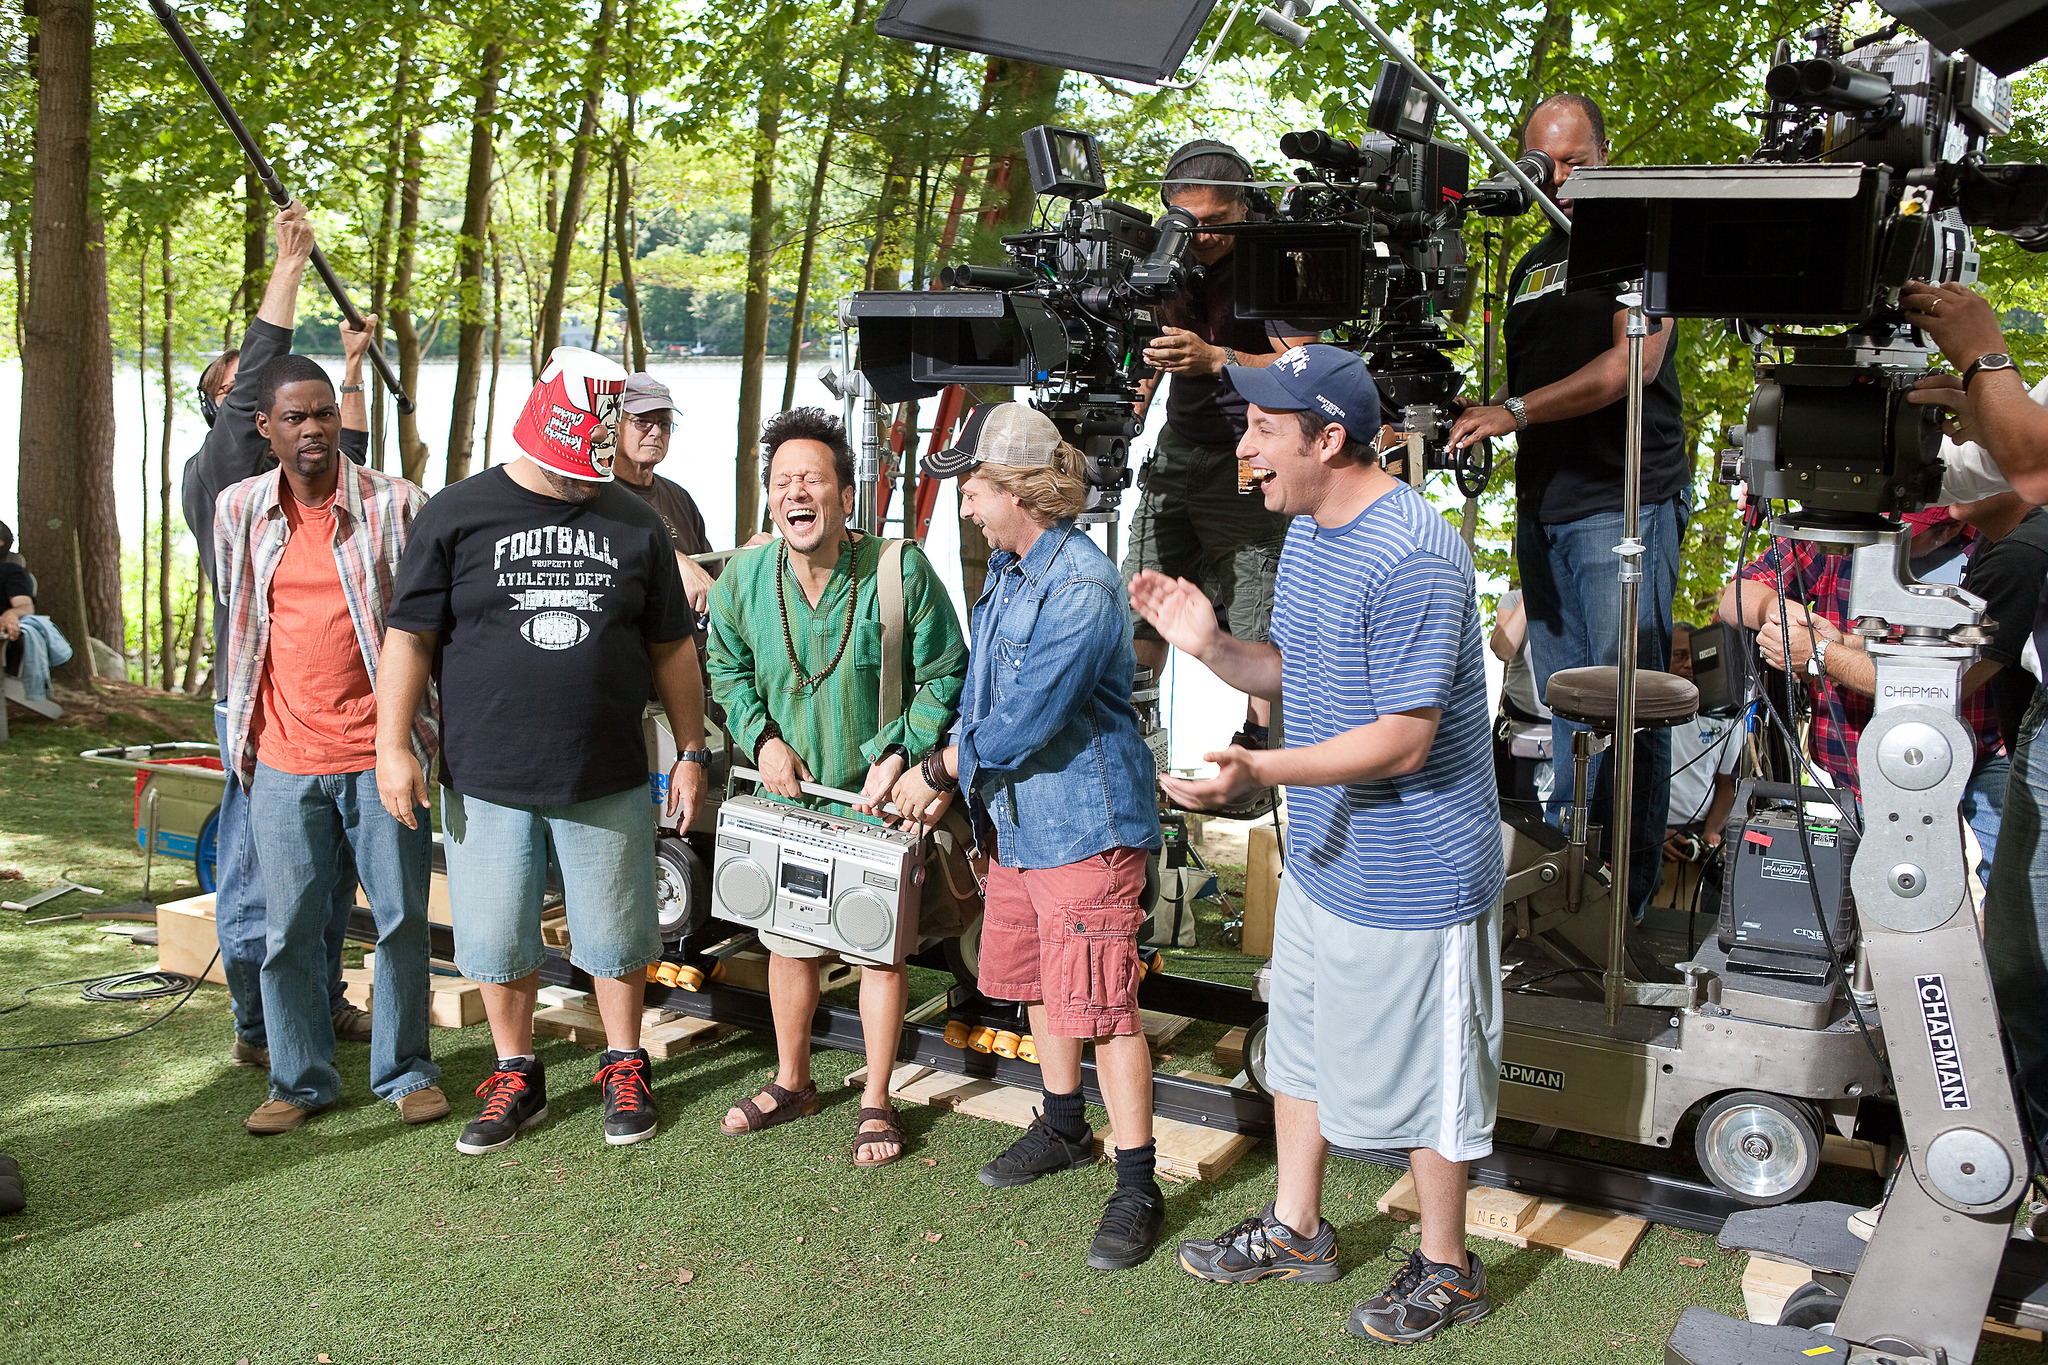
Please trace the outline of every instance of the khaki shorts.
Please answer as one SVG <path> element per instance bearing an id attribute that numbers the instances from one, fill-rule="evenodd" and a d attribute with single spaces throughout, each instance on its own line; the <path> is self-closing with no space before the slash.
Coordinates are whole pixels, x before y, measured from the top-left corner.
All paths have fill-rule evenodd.
<path id="1" fill-rule="evenodd" d="M 1233 448 L 1199 446 L 1166 427 L 1140 473 L 1141 498 L 1131 524 L 1129 548 L 1121 570 L 1126 585 L 1142 570 L 1150 569 L 1195 583 L 1219 605 L 1219 618 L 1234 637 L 1253 643 L 1267 640 L 1278 565 L 1290 517 L 1266 510 L 1259 495 L 1237 492 L 1237 461 Z M 1137 639 L 1159 640 L 1158 633 L 1140 618 L 1136 624 Z"/>
<path id="2" fill-rule="evenodd" d="M 815 960 L 822 962 L 839 962 L 845 960 L 838 950 L 758 929 L 757 936 L 763 948 L 774 954 L 790 959 Z"/>
<path id="3" fill-rule="evenodd" d="M 1046 1004 L 1050 1034 L 1070 1038 L 1099 1038 L 1143 1032 L 1136 995 L 1145 970 L 1136 945 L 1144 920 L 1145 849 L 1117 848 L 1062 867 L 1027 870 L 991 865 L 985 888 L 986 904 L 979 947 L 979 989 L 990 998 Z"/>

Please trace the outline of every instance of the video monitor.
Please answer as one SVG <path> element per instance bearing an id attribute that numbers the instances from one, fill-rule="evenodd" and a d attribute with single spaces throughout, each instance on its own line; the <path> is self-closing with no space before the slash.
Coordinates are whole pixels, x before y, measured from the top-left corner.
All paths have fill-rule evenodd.
<path id="1" fill-rule="evenodd" d="M 876 22 L 876 31 L 886 37 L 949 47 L 1154 85 L 1173 77 L 1213 8 L 1216 0 L 888 0 Z"/>
<path id="2" fill-rule="evenodd" d="M 1288 321 L 1321 331 L 1361 317 L 1365 283 L 1363 230 L 1353 227 L 1320 228 L 1289 224 L 1265 224 L 1237 229 L 1234 311 L 1239 318 Z"/>
<path id="3" fill-rule="evenodd" d="M 1036 193 L 1055 195 L 1077 201 L 1095 198 L 1104 192 L 1106 184 L 1096 140 L 1086 132 L 1049 125 L 1042 125 L 1025 131 L 1022 138 L 1027 163 Z"/>

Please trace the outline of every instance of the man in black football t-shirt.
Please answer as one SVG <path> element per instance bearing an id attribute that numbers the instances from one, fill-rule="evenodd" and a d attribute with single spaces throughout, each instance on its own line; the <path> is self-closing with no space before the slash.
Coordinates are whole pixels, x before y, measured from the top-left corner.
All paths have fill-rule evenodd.
<path id="1" fill-rule="evenodd" d="M 562 356 L 599 357 L 558 350 L 528 406 L 571 451 L 533 437 L 522 458 L 449 486 L 416 516 L 387 615 L 388 632 L 378 677 L 380 799 L 408 825 L 425 801 L 424 777 L 402 733 L 432 670 L 440 683 L 442 815 L 457 966 L 482 987 L 498 1058 L 481 1111 L 456 1143 L 468 1155 L 498 1150 L 546 1116 L 545 1076 L 532 1052 L 532 1016 L 544 952 L 538 926 L 550 857 L 561 869 L 573 964 L 591 975 L 609 1046 L 597 1078 L 605 1088 L 605 1140 L 616 1146 L 652 1137 L 657 1119 L 638 1038 L 645 967 L 663 951 L 656 902 L 655 824 L 642 722 L 645 700 L 658 692 L 683 755 L 669 774 L 667 803 L 686 827 L 704 788 L 703 691 L 692 636 L 696 620 L 685 595 L 670 534 L 650 505 L 610 481 L 604 383 L 621 381 L 556 372 Z"/>
<path id="2" fill-rule="evenodd" d="M 1615 547 L 1622 537 L 1628 372 L 1625 308 L 1612 288 L 1566 292 L 1567 235 L 1553 230 L 1523 257 L 1510 277 L 1504 327 L 1507 381 L 1490 403 L 1465 406 L 1449 437 L 1453 450 L 1485 437 L 1516 436 L 1517 523 L 1516 552 L 1527 617 L 1530 655 L 1539 697 L 1553 674 L 1563 669 L 1618 663 L 1621 598 Z M 1690 513 L 1691 462 L 1684 431 L 1675 359 L 1675 324 L 1667 318 L 1656 323 L 1644 343 L 1643 433 L 1639 533 L 1644 549 L 1638 605 L 1638 665 L 1659 671 L 1669 668 L 1673 611 L 1683 535 Z M 1606 165 L 1608 149 L 1601 110 L 1582 95 L 1558 94 L 1537 105 L 1526 130 L 1525 146 L 1551 155 L 1557 170 L 1546 191 L 1568 216 L 1572 203 L 1555 193 L 1574 169 Z M 1639 736 L 1633 827 L 1637 832 L 1665 829 L 1670 765 L 1670 731 L 1654 727 Z M 1659 861 L 1658 840 L 1635 838 L 1629 885 L 1631 910 L 1640 915 L 1654 887 Z M 1605 753 L 1595 762 L 1593 822 L 1612 829 L 1611 775 Z M 1553 752 L 1565 761 L 1577 723 L 1553 719 Z M 1545 812 L 1556 823 L 1572 793 L 1562 783 Z"/>
<path id="3" fill-rule="evenodd" d="M 1169 375 L 1166 426 L 1139 475 L 1140 498 L 1122 571 L 1126 584 L 1147 568 L 1196 583 L 1218 604 L 1232 635 L 1254 643 L 1266 640 L 1278 563 L 1290 518 L 1266 511 L 1258 494 L 1239 492 L 1236 447 L 1245 434 L 1247 405 L 1223 371 L 1229 365 L 1264 367 L 1292 347 L 1315 338 L 1291 326 L 1239 319 L 1234 314 L 1234 234 L 1197 233 L 1190 250 L 1202 273 L 1160 309 L 1165 331 L 1144 350 L 1146 363 Z M 1162 197 L 1169 206 L 1185 209 L 1205 228 L 1246 221 L 1251 202 L 1251 166 L 1223 143 L 1203 140 L 1183 146 L 1167 163 Z M 1148 623 L 1138 620 L 1134 644 L 1139 665 L 1162 677 L 1169 648 Z M 1265 699 L 1248 700 L 1246 740 L 1263 748 L 1270 709 Z M 1142 386 L 1148 407 L 1161 379 L 1157 373 Z"/>

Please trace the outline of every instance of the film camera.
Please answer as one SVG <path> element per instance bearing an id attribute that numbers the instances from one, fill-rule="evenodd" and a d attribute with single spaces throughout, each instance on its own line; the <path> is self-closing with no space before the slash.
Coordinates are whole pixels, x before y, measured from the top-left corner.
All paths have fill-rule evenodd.
<path id="1" fill-rule="evenodd" d="M 1139 429 L 1135 408 L 1140 383 L 1152 373 L 1142 358 L 1145 345 L 1162 332 L 1156 305 L 1181 290 L 1189 278 L 1188 249 L 1197 224 L 1185 210 L 1168 209 L 1156 222 L 1131 205 L 1102 197 L 1107 186 L 1094 138 L 1074 130 L 1041 125 L 1024 133 L 1024 151 L 1036 192 L 1067 200 L 1068 210 L 1056 225 L 1004 237 L 1009 265 L 956 265 L 941 271 L 937 292 L 862 291 L 854 295 L 848 312 L 859 326 L 863 372 L 881 401 L 898 402 L 933 396 L 949 385 L 1000 385 L 1033 389 L 1032 404 L 1052 418 L 1064 437 L 1087 456 L 1091 497 L 1083 521 L 1113 521 L 1121 490 L 1129 485 L 1128 445 Z"/>
<path id="2" fill-rule="evenodd" d="M 1758 383 L 1746 419 L 1721 459 L 1724 482 L 1747 481 L 1754 496 L 1802 504 L 1796 520 L 1812 527 L 1878 527 L 1881 517 L 1917 509 L 1939 496 L 1939 413 L 1906 403 L 1906 392 L 1925 373 L 1930 350 L 1900 316 L 1899 293 L 1910 280 L 1973 282 L 1979 265 L 1971 227 L 2007 232 L 2032 250 L 2048 248 L 2040 227 L 2048 201 L 2048 167 L 1984 162 L 1985 144 L 2010 128 L 2010 86 L 1973 58 L 1948 56 L 1925 41 L 1898 41 L 1895 26 L 1842 50 L 1838 29 L 1818 33 L 1813 57 L 1795 62 L 1785 43 L 1767 77 L 1762 142 L 1747 165 L 1601 168 L 1575 172 L 1567 189 L 1577 203 L 1568 288 L 1642 280 L 1646 311 L 1655 316 L 1725 318 L 1754 348 Z"/>
<path id="3" fill-rule="evenodd" d="M 1466 152 L 1432 136 L 1436 105 L 1400 65 L 1383 62 L 1367 112 L 1368 134 L 1356 143 L 1322 131 L 1292 131 L 1281 138 L 1282 153 L 1300 163 L 1272 222 L 1237 225 L 1236 313 L 1241 317 L 1278 320 L 1336 332 L 1338 344 L 1363 353 L 1379 387 L 1382 409 L 1426 469 L 1451 469 L 1462 492 L 1476 497 L 1491 476 L 1488 448 L 1476 444 L 1455 458 L 1444 450 L 1463 378 L 1452 356 L 1466 344 L 1447 329 L 1442 317 L 1461 300 L 1467 288 L 1467 253 L 1461 226 L 1469 215 L 1512 216 L 1529 210 L 1535 201 L 1520 184 L 1503 174 L 1473 186 Z M 1547 183 L 1555 166 L 1542 152 L 1529 152 L 1519 162 L 1530 179 Z"/>

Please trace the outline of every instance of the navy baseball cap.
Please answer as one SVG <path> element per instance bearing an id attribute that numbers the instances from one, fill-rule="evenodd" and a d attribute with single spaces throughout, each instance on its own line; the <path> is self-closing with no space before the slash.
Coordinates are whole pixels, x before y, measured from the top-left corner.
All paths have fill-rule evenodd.
<path id="1" fill-rule="evenodd" d="M 1224 371 L 1238 393 L 1249 402 L 1270 411 L 1314 411 L 1343 426 L 1354 440 L 1372 443 L 1381 430 L 1380 400 L 1374 379 L 1360 356 L 1327 344 L 1315 343 L 1289 349 L 1265 367 L 1229 366 Z"/>

